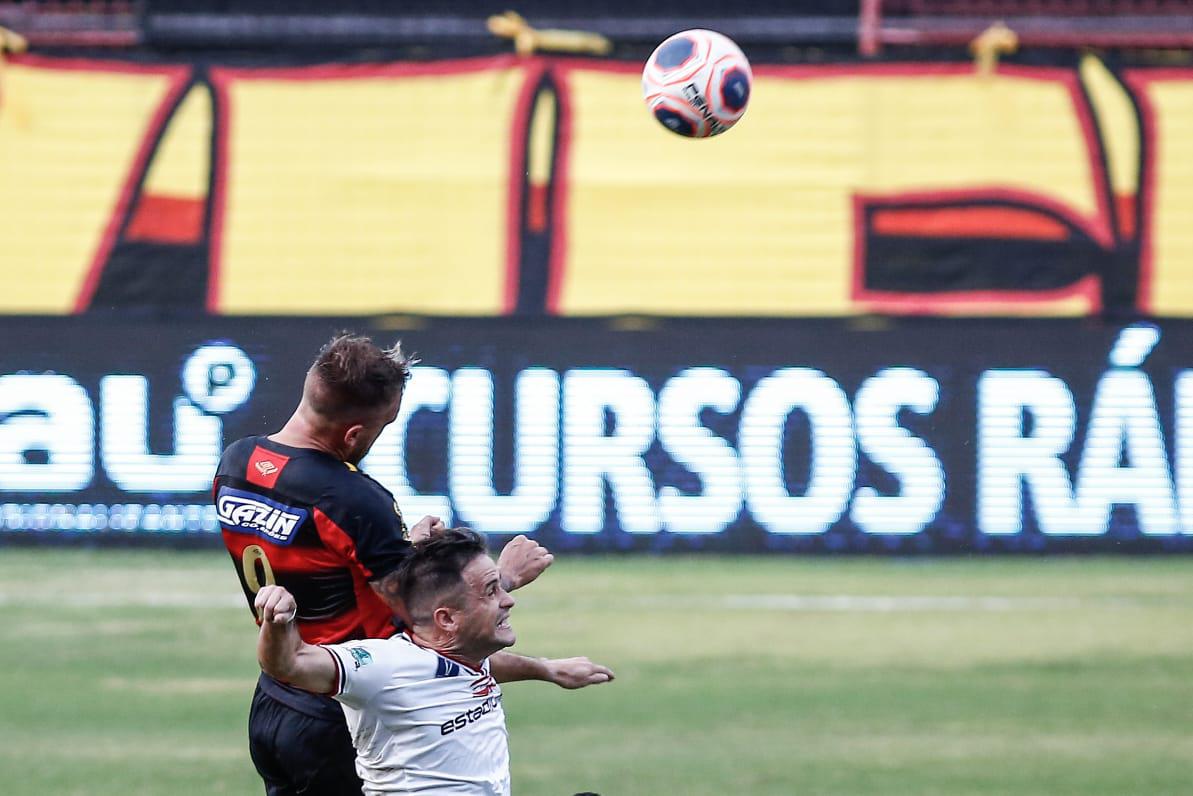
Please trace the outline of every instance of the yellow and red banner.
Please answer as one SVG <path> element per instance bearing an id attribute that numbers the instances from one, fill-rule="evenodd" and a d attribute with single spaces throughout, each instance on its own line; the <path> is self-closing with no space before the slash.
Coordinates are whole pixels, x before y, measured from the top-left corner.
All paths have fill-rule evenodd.
<path id="1" fill-rule="evenodd" d="M 731 133 L 705 142 L 680 139 L 659 127 L 640 103 L 638 64 L 597 60 L 502 56 L 446 61 L 267 68 L 72 60 L 22 56 L 5 65 L 0 106 L 0 313 L 57 314 L 142 308 L 240 315 L 351 315 L 393 313 L 477 315 L 845 316 L 855 314 L 1027 315 L 1148 314 L 1193 317 L 1193 150 L 1193 69 L 1112 70 L 1090 55 L 1075 68 L 1004 65 L 992 75 L 978 75 L 970 64 L 903 63 L 757 67 L 749 113 Z"/>

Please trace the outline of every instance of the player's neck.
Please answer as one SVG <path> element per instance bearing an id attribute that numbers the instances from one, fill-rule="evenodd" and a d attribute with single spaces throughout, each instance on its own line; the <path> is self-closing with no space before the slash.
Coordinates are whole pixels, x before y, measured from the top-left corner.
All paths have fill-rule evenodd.
<path id="1" fill-rule="evenodd" d="M 340 452 L 331 443 L 318 433 L 316 428 L 297 412 L 291 416 L 281 430 L 267 436 L 270 440 L 290 447 L 314 449 L 328 454 L 337 458 L 341 458 Z"/>
<path id="2" fill-rule="evenodd" d="M 484 659 L 489 656 L 484 655 L 478 656 L 473 652 L 462 650 L 453 641 L 431 633 L 423 634 L 417 626 L 409 631 L 410 636 L 417 645 L 435 652 L 444 657 L 465 665 L 474 671 L 478 671 L 482 669 Z"/>

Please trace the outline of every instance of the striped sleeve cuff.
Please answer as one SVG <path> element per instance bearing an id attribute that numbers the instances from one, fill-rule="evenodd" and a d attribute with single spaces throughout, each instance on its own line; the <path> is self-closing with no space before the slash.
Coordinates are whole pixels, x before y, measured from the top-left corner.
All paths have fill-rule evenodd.
<path id="1" fill-rule="evenodd" d="M 336 669 L 334 690 L 329 695 L 333 697 L 337 697 L 343 693 L 346 687 L 346 668 L 344 664 L 336 650 L 329 646 L 321 647 L 328 652 L 332 659 Z"/>

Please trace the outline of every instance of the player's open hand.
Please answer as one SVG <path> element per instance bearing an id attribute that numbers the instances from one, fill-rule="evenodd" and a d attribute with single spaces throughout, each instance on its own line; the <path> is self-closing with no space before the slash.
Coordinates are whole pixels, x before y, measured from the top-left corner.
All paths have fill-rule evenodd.
<path id="1" fill-rule="evenodd" d="M 447 527 L 440 517 L 430 515 L 425 516 L 411 527 L 409 533 L 410 542 L 419 542 L 429 537 L 435 533 L 442 532 Z"/>
<path id="2" fill-rule="evenodd" d="M 293 620 L 296 614 L 297 607 L 295 599 L 285 588 L 275 585 L 266 585 L 257 593 L 254 603 L 258 616 L 263 624 L 268 623 L 279 625 L 283 625 Z"/>
<path id="3" fill-rule="evenodd" d="M 503 548 L 499 557 L 498 566 L 501 576 L 503 588 L 507 591 L 512 591 L 528 584 L 536 579 L 553 562 L 554 557 L 545 547 L 523 535 L 518 535 Z"/>
<path id="4" fill-rule="evenodd" d="M 597 684 L 611 682 L 614 678 L 614 674 L 611 669 L 593 662 L 586 657 L 574 657 L 572 658 L 547 660 L 546 664 L 550 681 L 563 688 L 571 690 Z"/>

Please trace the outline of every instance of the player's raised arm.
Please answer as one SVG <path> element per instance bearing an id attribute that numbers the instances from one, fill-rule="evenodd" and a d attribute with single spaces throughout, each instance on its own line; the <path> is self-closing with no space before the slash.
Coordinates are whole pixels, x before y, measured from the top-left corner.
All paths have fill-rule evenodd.
<path id="1" fill-rule="evenodd" d="M 257 648 L 259 665 L 264 672 L 274 678 L 311 692 L 326 694 L 336 691 L 337 673 L 336 664 L 327 650 L 303 642 L 294 622 L 297 606 L 293 596 L 284 588 L 276 585 L 266 585 L 258 592 L 254 604 L 261 622 Z"/>

